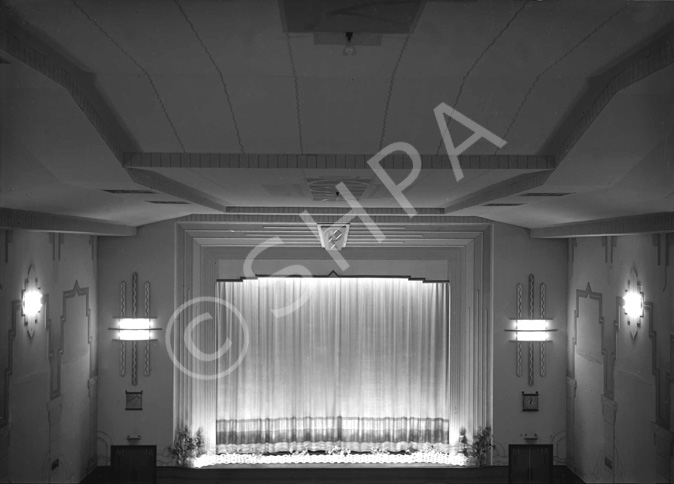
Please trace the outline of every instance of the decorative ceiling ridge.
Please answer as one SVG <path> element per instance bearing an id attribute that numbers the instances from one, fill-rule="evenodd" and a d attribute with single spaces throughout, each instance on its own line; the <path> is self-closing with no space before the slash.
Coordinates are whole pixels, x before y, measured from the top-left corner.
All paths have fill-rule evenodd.
<path id="1" fill-rule="evenodd" d="M 109 222 L 105 222 L 94 219 L 73 216 L 59 215 L 41 212 L 4 208 L 0 208 L 0 229 L 17 229 L 46 232 L 69 233 L 116 236 L 134 236 L 138 232 L 135 227 Z"/>
<path id="2" fill-rule="evenodd" d="M 566 156 L 599 116 L 602 111 L 609 103 L 615 94 L 662 69 L 674 62 L 674 26 L 670 25 L 664 29 L 665 33 L 659 36 L 635 53 L 599 74 L 595 79 L 603 84 L 603 89 L 593 98 L 587 98 L 591 91 L 589 87 L 573 108 L 569 110 L 569 115 L 560 123 L 543 147 L 542 152 L 555 153 L 557 164 L 561 163 Z"/>
<path id="3" fill-rule="evenodd" d="M 349 207 L 284 207 L 251 207 L 234 206 L 226 208 L 226 213 L 231 214 L 280 214 L 284 215 L 289 214 L 299 214 L 306 212 L 312 215 L 343 215 L 349 213 L 355 213 L 357 212 Z M 363 211 L 369 214 L 388 215 L 397 215 L 409 218 L 409 216 L 404 209 L 396 208 L 371 208 L 367 207 Z M 423 215 L 444 215 L 444 210 L 441 208 L 416 208 L 417 213 Z"/>
<path id="4" fill-rule="evenodd" d="M 250 154 L 228 153 L 148 153 L 134 153 L 124 152 L 123 165 L 127 168 L 208 168 L 311 169 L 371 169 L 367 161 L 375 155 L 359 154 Z M 554 168 L 555 164 L 554 156 L 544 155 L 514 155 L 493 154 L 489 155 L 458 155 L 463 170 L 478 169 L 509 169 L 548 170 Z M 452 169 L 448 155 L 427 155 L 421 155 L 422 169 Z M 411 163 L 405 154 L 391 154 L 382 159 L 381 166 L 386 169 L 411 169 Z"/>
<path id="5" fill-rule="evenodd" d="M 276 223 L 305 225 L 298 213 L 280 214 L 272 212 L 267 213 L 223 214 L 196 214 L 174 219 L 178 224 L 194 222 L 199 223 Z M 384 215 L 372 214 L 368 211 L 370 219 L 376 224 L 412 225 L 425 224 L 430 225 L 469 224 L 494 225 L 494 221 L 480 217 L 472 216 L 456 216 L 440 214 L 436 215 L 418 215 L 412 218 L 404 214 L 390 214 Z M 334 223 L 344 216 L 343 214 L 333 214 L 329 215 L 319 214 L 312 215 L 315 223 Z M 363 221 L 356 216 L 352 219 L 351 224 L 359 224 Z"/>
<path id="6" fill-rule="evenodd" d="M 28 23 L 24 20 L 12 9 L 6 5 L 0 5 L 0 9 L 3 14 L 3 21 L 0 27 L 0 49 L 34 70 L 42 74 L 61 86 L 67 91 L 89 121 L 99 134 L 117 160 L 121 163 L 123 159 L 123 147 L 122 138 L 127 148 L 136 147 L 135 143 L 118 120 L 114 119 L 113 111 L 103 99 L 102 95 L 93 87 L 89 87 L 85 90 L 77 78 L 83 79 L 87 77 L 85 73 L 52 49 L 49 45 L 32 35 L 27 28 Z M 16 20 L 21 21 L 24 25 L 19 25 Z M 91 98 L 97 99 L 95 104 Z"/>
<path id="7" fill-rule="evenodd" d="M 587 236 L 627 235 L 645 233 L 674 232 L 674 213 L 670 212 L 638 215 L 586 221 L 532 229 L 530 231 L 531 238 L 567 238 Z"/>

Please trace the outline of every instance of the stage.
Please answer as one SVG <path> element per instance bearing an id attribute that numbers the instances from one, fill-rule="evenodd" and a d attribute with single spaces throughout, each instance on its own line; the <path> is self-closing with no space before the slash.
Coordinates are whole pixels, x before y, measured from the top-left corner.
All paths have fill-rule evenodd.
<path id="1" fill-rule="evenodd" d="M 314 464 L 274 466 L 261 464 L 243 466 L 225 465 L 200 468 L 158 467 L 156 474 L 158 484 L 190 484 L 194 483 L 213 484 L 260 484 L 264 483 L 285 484 L 316 484 L 320 483 L 337 484 L 429 484 L 452 483 L 483 483 L 506 484 L 508 480 L 508 466 L 491 466 L 475 468 L 417 464 L 413 466 L 379 466 L 348 464 L 330 465 L 318 465 Z M 554 484 L 582 484 L 582 481 L 564 466 L 554 466 Z M 98 467 L 84 480 L 83 484 L 112 483 L 110 467 Z"/>

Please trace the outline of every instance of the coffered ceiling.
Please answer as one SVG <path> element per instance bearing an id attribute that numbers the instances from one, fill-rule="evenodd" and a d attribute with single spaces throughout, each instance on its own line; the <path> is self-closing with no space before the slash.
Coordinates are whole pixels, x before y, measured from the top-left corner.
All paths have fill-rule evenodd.
<path id="1" fill-rule="evenodd" d="M 138 225 L 193 215 L 246 214 L 269 217 L 307 209 L 314 214 L 342 216 L 350 207 L 335 185 L 341 182 L 365 210 L 411 220 L 367 160 L 394 141 L 406 143 L 420 153 L 421 169 L 403 193 L 419 213 L 450 224 L 455 216 L 498 221 L 533 229 L 533 236 L 570 236 L 674 229 L 674 2 L 608 0 L 518 1 L 283 1 L 11 0 L 0 3 L 0 226 L 11 227 L 67 230 L 127 236 Z M 464 177 L 456 181 L 433 109 L 444 102 L 507 143 L 500 148 L 482 138 L 459 156 Z M 386 173 L 398 184 L 411 174 L 412 162 L 400 151 L 381 161 Z M 456 146 L 473 133 L 460 122 L 444 117 Z M 350 31 L 356 55 L 342 55 Z"/>

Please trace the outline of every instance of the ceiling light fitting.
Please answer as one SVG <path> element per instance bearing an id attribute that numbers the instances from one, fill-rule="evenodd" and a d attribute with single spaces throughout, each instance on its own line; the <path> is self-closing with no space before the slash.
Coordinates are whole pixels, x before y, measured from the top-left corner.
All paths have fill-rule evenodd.
<path id="1" fill-rule="evenodd" d="M 352 42 L 353 34 L 353 32 L 346 32 L 345 35 L 346 39 L 346 43 L 343 50 L 343 55 L 346 56 L 352 56 L 356 54 L 356 49 Z"/>

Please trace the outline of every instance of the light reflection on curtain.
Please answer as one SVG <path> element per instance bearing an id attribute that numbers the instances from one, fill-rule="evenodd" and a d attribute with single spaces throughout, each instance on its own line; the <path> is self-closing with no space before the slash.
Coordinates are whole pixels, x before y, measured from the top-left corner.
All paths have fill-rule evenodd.
<path id="1" fill-rule="evenodd" d="M 217 382 L 216 439 L 218 452 L 243 451 L 273 452 L 303 449 L 329 450 L 336 446 L 364 451 L 377 447 L 392 450 L 414 449 L 423 443 L 450 444 L 448 383 L 449 361 L 448 284 L 385 278 L 279 278 L 218 283 L 219 296 L 240 310 L 247 323 L 250 339 L 247 353 L 240 366 Z M 231 311 L 220 311 L 217 348 L 229 341 L 232 348 L 242 348 L 244 336 L 237 316 Z M 240 353 L 230 350 L 218 361 L 219 369 L 231 367 Z M 293 311 L 289 305 L 304 298 L 306 302 Z"/>

